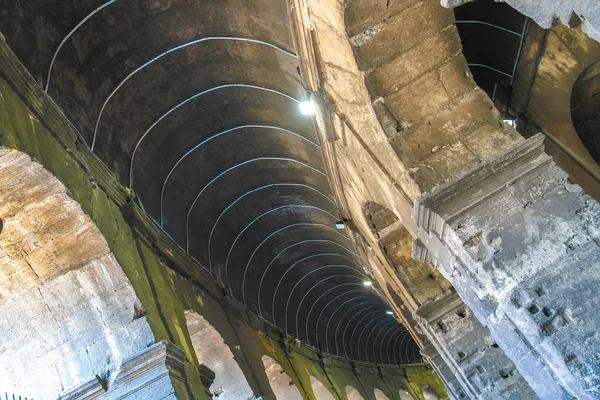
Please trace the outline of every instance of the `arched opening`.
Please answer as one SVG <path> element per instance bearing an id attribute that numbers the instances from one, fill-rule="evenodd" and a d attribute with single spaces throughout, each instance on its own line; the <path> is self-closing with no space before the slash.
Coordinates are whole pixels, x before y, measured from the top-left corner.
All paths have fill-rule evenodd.
<path id="1" fill-rule="evenodd" d="M 408 391 L 401 389 L 400 388 L 399 393 L 400 400 L 414 400 L 414 398 Z"/>
<path id="2" fill-rule="evenodd" d="M 310 379 L 312 389 L 316 399 L 319 400 L 335 400 L 333 396 L 322 382 L 313 376 L 311 376 Z"/>
<path id="3" fill-rule="evenodd" d="M 600 61 L 597 61 L 585 69 L 577 79 L 573 87 L 571 98 L 571 115 L 574 126 L 579 137 L 589 153 L 596 162 L 600 164 Z"/>
<path id="4" fill-rule="evenodd" d="M 219 332 L 200 315 L 192 311 L 186 311 L 185 314 L 187 326 L 195 353 L 199 363 L 205 365 L 215 373 L 215 379 L 210 389 L 214 396 L 220 400 L 234 400 L 251 398 L 253 393 L 241 369 L 235 360 L 233 354 L 230 349 L 225 343 Z"/>
<path id="5" fill-rule="evenodd" d="M 364 400 L 364 399 L 361 395 L 358 390 L 351 386 L 346 386 L 345 391 L 346 391 L 346 395 L 348 400 Z"/>
<path id="6" fill-rule="evenodd" d="M 389 399 L 381 390 L 377 389 L 374 390 L 375 398 L 377 400 L 389 400 Z"/>
<path id="7" fill-rule="evenodd" d="M 513 93 L 512 87 L 527 23 L 527 18 L 508 4 L 491 0 L 480 0 L 472 2 L 467 2 L 454 10 L 456 26 L 461 39 L 463 52 L 474 80 L 480 88 L 484 90 L 507 121 L 514 125 L 513 118 L 509 116 L 509 110 Z"/>
<path id="8" fill-rule="evenodd" d="M 270 357 L 265 354 L 262 358 L 266 374 L 269 380 L 270 385 L 277 400 L 302 400 L 302 396 L 295 384 L 288 375 L 278 363 Z"/>

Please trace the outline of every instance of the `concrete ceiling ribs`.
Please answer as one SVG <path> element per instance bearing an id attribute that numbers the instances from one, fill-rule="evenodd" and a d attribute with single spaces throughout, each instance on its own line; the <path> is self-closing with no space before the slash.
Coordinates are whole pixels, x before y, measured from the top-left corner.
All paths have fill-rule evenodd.
<path id="1" fill-rule="evenodd" d="M 303 86 L 285 0 L 165 1 L 161 0 L 127 1 L 120 0 L 66 1 L 58 8 L 53 0 L 31 0 L 27 2 L 9 2 L 0 14 L 1 29 L 10 47 L 48 95 L 57 103 L 78 133 L 78 140 L 109 168 L 156 224 L 212 274 L 225 291 L 271 324 L 325 352 L 360 361 L 383 364 L 409 364 L 421 361 L 419 350 L 406 328 L 391 315 L 376 288 L 363 285 L 370 278 L 346 231 L 335 229 L 340 216 L 312 116 L 301 114 L 298 104 L 311 96 Z"/>

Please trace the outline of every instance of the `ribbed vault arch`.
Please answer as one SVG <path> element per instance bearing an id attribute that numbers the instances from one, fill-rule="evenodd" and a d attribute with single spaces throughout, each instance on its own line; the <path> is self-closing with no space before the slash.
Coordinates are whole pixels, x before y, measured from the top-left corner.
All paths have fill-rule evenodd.
<path id="1" fill-rule="evenodd" d="M 301 115 L 298 105 L 309 97 L 302 84 L 285 0 L 156 1 L 92 0 L 86 2 L 67 0 L 58 8 L 53 0 L 31 0 L 27 2 L 9 2 L 0 17 L 3 34 L 22 62 L 63 111 L 78 132 L 79 141 L 96 155 L 134 195 L 136 201 L 172 239 L 212 273 L 232 297 L 281 330 L 328 353 L 367 362 L 390 364 L 419 362 L 418 350 L 406 329 L 394 318 L 374 287 L 363 285 L 371 280 L 345 229 L 335 229 L 339 216 L 312 116 Z"/>

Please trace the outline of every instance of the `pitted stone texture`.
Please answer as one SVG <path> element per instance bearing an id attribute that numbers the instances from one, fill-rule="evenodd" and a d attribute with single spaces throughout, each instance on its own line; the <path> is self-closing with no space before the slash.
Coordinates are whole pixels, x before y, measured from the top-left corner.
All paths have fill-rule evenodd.
<path id="1" fill-rule="evenodd" d="M 490 329 L 492 335 L 541 399 L 592 399 L 597 397 L 600 363 L 593 349 L 599 349 L 596 306 L 600 300 L 597 289 L 600 272 L 600 244 L 597 226 L 600 219 L 600 206 L 578 187 L 569 183 L 566 174 L 554 165 L 542 151 L 542 137 L 538 135 L 484 167 L 473 171 L 449 185 L 434 192 L 428 207 L 434 213 L 427 216 L 418 210 L 418 218 L 429 233 L 420 235 L 439 267 L 480 321 Z"/>
<path id="2" fill-rule="evenodd" d="M 131 285 L 95 225 L 74 200 L 69 197 L 63 185 L 41 166 L 22 153 L 5 150 L 0 151 L 0 213 L 4 226 L 0 239 L 0 332 L 0 365 L 0 385 L 3 390 L 38 399 L 53 399 L 91 379 L 118 371 L 123 360 L 135 354 L 155 341 L 145 318 L 136 318 L 134 310 L 139 301 Z"/>
<path id="3" fill-rule="evenodd" d="M 449 367 L 456 380 L 448 382 L 451 389 L 456 398 L 509 399 L 533 399 L 537 398 L 521 375 L 517 372 L 514 364 L 498 346 L 486 328 L 480 324 L 473 314 L 462 302 L 454 292 L 441 297 L 423 306 L 417 311 L 418 319 L 433 345 Z M 429 361 L 442 372 L 445 366 L 440 363 L 440 357 L 432 357 Z M 456 383 L 461 380 L 463 381 L 462 386 Z"/>
<path id="4" fill-rule="evenodd" d="M 592 227 L 597 226 L 580 217 L 584 215 L 591 220 L 600 220 L 600 207 L 579 188 L 568 183 L 564 172 L 555 167 L 532 181 L 524 180 L 515 185 L 513 197 L 497 196 L 483 206 L 474 208 L 468 217 L 457 220 L 455 226 L 463 226 L 457 231 L 462 240 L 470 241 L 464 234 L 475 228 L 482 239 L 481 245 L 488 248 L 478 261 L 489 277 L 481 282 L 488 287 L 488 294 L 498 304 L 496 313 L 489 318 L 491 328 L 503 337 L 503 327 L 497 321 L 505 318 L 511 321 L 534 348 L 553 368 L 554 377 L 563 381 L 574 390 L 572 394 L 584 398 L 594 398 L 597 394 L 598 382 L 596 377 L 600 374 L 600 360 L 592 349 L 600 349 L 600 339 L 595 307 L 600 301 L 600 295 L 596 289 L 600 283 L 600 243 Z M 517 291 L 523 291 L 531 295 L 531 301 L 518 308 L 512 298 Z M 514 352 L 513 357 L 524 357 L 531 351 L 508 341 L 503 345 Z M 495 249 L 490 246 L 494 240 L 498 245 Z M 567 362 L 574 356 L 578 361 Z M 494 209 L 503 213 L 490 213 Z"/>

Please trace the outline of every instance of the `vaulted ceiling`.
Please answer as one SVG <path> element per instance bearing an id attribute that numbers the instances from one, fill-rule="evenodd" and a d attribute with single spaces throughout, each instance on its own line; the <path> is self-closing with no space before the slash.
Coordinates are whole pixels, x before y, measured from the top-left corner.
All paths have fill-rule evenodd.
<path id="1" fill-rule="evenodd" d="M 300 114 L 298 103 L 308 98 L 302 84 L 285 0 L 115 0 L 63 1 L 59 7 L 54 0 L 7 0 L 0 11 L 0 29 L 21 61 L 62 110 L 79 133 L 79 138 L 136 196 L 136 200 L 156 223 L 205 268 L 233 297 L 282 330 L 327 352 L 356 360 L 386 364 L 419 362 L 418 348 L 405 328 L 385 311 L 389 310 L 374 288 L 362 284 L 370 279 L 345 229 L 335 229 L 339 217 L 312 117 Z"/>

